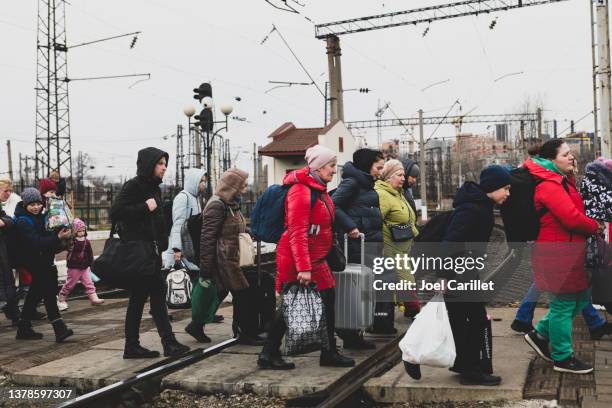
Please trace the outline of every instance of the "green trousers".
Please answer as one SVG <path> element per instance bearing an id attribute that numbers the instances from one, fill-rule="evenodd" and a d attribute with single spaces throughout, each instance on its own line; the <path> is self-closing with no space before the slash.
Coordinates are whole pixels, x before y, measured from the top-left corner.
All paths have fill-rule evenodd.
<path id="1" fill-rule="evenodd" d="M 551 355 L 554 361 L 561 361 L 573 355 L 572 338 L 572 326 L 573 318 L 583 310 L 590 300 L 590 290 L 587 289 L 581 292 L 568 294 L 551 294 L 550 299 L 549 310 L 545 317 L 537 324 L 536 331 L 543 337 L 549 340 L 551 348 Z"/>

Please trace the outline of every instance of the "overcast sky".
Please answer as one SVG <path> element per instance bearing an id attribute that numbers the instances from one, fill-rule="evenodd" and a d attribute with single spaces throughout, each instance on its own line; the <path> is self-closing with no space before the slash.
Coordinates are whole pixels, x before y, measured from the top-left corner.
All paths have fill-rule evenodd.
<path id="1" fill-rule="evenodd" d="M 314 127 L 323 125 L 324 101 L 314 86 L 279 88 L 267 93 L 269 80 L 304 82 L 310 81 L 276 33 L 260 44 L 275 24 L 322 89 L 327 78 L 327 61 L 324 42 L 314 38 L 314 27 L 304 16 L 319 23 L 451 2 L 412 0 L 301 0 L 300 15 L 274 9 L 263 0 L 170 0 L 73 0 L 66 6 L 68 45 L 134 31 L 142 31 L 134 50 L 129 48 L 131 37 L 69 50 L 68 69 L 71 78 L 136 73 L 151 73 L 151 79 L 127 88 L 135 82 L 134 78 L 70 83 L 72 152 L 84 151 L 96 158 L 97 172 L 113 176 L 134 174 L 136 151 L 150 144 L 175 153 L 175 140 L 162 141 L 162 136 L 174 133 L 178 123 L 187 123 L 182 108 L 195 104 L 191 90 L 201 82 L 212 81 L 215 104 L 234 103 L 234 115 L 246 118 L 248 122 L 231 121 L 229 135 L 235 153 L 245 149 L 252 151 L 252 143 L 265 144 L 267 136 L 282 123 L 292 121 L 299 127 Z M 592 98 L 589 0 L 572 0 L 561 3 L 432 23 L 426 36 L 422 37 L 425 25 L 395 28 L 341 36 L 344 89 L 370 87 L 371 93 L 346 92 L 345 99 L 345 120 L 374 119 L 378 101 L 390 101 L 392 109 L 401 117 L 412 117 L 420 107 L 431 115 L 444 115 L 457 98 L 466 112 L 474 108 L 473 114 L 513 113 L 527 96 L 543 98 L 546 118 L 560 120 L 559 131 L 592 110 Z M 0 172 L 7 172 L 6 139 L 12 139 L 15 172 L 19 152 L 33 154 L 35 121 L 36 33 L 37 0 L 1 0 L 0 39 Z M 241 152 L 237 165 L 252 170 L 251 154 Z M 589 116 L 575 126 L 580 130 L 593 130 L 593 119 Z M 403 129 L 386 129 L 383 138 L 401 135 Z M 452 136 L 454 129 L 444 125 L 436 135 Z M 464 125 L 464 131 L 484 131 L 483 125 Z M 525 73 L 494 82 L 496 78 L 521 70 Z M 421 88 L 446 79 L 451 80 L 422 92 Z M 488 26 L 495 17 L 498 25 L 491 31 Z M 370 131 L 370 143 L 375 142 L 375 130 Z M 242 102 L 232 101 L 238 95 Z M 426 136 L 434 130 L 427 127 Z M 394 117 L 389 111 L 384 118 Z"/>

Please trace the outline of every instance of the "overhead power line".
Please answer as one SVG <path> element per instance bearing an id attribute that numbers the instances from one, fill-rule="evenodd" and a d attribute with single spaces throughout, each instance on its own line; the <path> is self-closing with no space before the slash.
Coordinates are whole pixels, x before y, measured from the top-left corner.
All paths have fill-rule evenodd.
<path id="1" fill-rule="evenodd" d="M 472 15 L 486 14 L 498 11 L 506 11 L 512 9 L 555 3 L 568 0 L 467 0 L 457 2 L 402 11 L 388 13 L 315 25 L 315 34 L 318 39 L 323 39 L 331 35 L 335 36 L 401 26 L 411 24 L 416 25 L 420 23 L 430 23 L 434 21 Z"/>

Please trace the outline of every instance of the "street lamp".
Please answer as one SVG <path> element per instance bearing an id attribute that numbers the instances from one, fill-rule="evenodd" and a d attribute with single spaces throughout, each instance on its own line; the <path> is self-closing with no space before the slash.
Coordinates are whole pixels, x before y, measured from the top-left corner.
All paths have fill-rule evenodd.
<path id="1" fill-rule="evenodd" d="M 228 117 L 233 111 L 233 106 L 229 104 L 225 104 L 220 107 L 220 111 L 225 117 L 223 121 L 212 121 L 212 124 L 224 124 L 224 126 L 216 131 L 211 135 L 211 131 L 212 127 L 210 122 L 207 123 L 203 122 L 202 123 L 206 131 L 206 138 L 205 142 L 206 152 L 207 177 L 206 198 L 209 199 L 212 195 L 212 185 L 211 180 L 212 178 L 211 167 L 212 145 L 215 137 L 218 136 L 222 141 L 222 137 L 218 134 L 223 130 L 227 131 L 228 127 Z M 213 100 L 209 97 L 202 98 L 202 104 L 205 110 L 212 110 L 213 104 Z"/>

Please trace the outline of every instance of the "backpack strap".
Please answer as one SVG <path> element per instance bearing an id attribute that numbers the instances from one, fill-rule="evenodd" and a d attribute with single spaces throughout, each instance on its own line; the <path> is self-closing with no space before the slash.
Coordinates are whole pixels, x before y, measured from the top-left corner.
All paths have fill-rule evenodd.
<path id="1" fill-rule="evenodd" d="M 563 177 L 561 183 L 564 189 L 567 193 L 569 196 L 570 192 L 568 183 L 566 177 Z M 543 217 L 549 210 L 545 207 L 543 207 L 537 212 L 538 218 L 539 218 Z M 536 187 L 540 184 L 543 180 L 538 180 L 536 183 Z"/>

